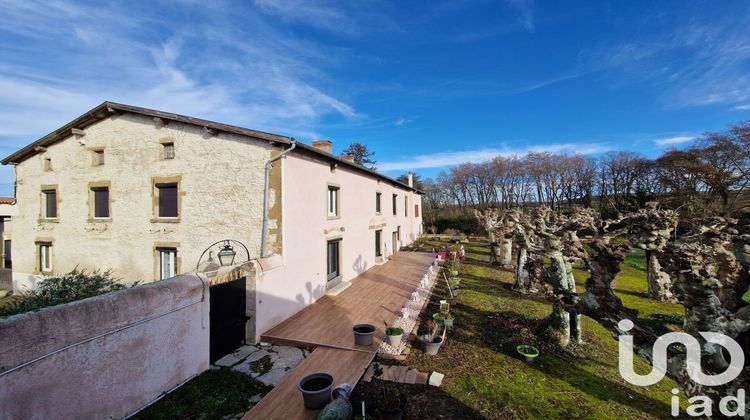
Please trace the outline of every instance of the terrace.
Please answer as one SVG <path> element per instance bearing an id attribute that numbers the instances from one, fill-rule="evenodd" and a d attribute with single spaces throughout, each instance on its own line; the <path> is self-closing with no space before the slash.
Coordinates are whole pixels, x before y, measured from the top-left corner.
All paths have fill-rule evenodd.
<path id="1" fill-rule="evenodd" d="M 422 302 L 430 290 L 420 289 L 420 282 L 435 258 L 430 253 L 398 252 L 385 264 L 374 267 L 352 280 L 352 286 L 336 296 L 326 296 L 260 336 L 263 341 L 277 344 L 313 347 L 314 351 L 277 386 L 246 414 L 244 418 L 316 418 L 317 411 L 305 409 L 302 398 L 297 388 L 298 381 L 306 375 L 317 372 L 327 372 L 334 376 L 337 386 L 346 383 L 355 386 L 385 341 L 384 321 L 391 325 L 400 318 L 402 305 L 411 301 L 415 290 L 420 290 Z M 355 345 L 352 334 L 352 325 L 366 323 L 378 326 L 373 344 L 369 346 Z"/>

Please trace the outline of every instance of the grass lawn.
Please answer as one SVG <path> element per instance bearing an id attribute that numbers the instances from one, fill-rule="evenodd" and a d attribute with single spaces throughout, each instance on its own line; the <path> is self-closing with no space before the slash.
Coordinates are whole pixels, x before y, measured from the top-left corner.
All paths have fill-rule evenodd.
<path id="1" fill-rule="evenodd" d="M 520 359 L 514 347 L 523 341 L 522 329 L 534 330 L 541 320 L 550 314 L 551 306 L 543 297 L 518 294 L 511 290 L 513 275 L 509 270 L 488 266 L 489 250 L 482 242 L 465 244 L 467 257 L 461 273 L 461 301 L 451 310 L 455 317 L 455 325 L 437 356 L 429 356 L 418 350 L 412 351 L 405 364 L 424 372 L 436 371 L 446 374 L 442 387 L 425 393 L 413 392 L 415 386 L 403 386 L 410 395 L 409 412 L 411 416 L 428 416 L 510 418 L 622 418 L 634 419 L 669 417 L 671 389 L 677 385 L 668 378 L 649 388 L 638 387 L 623 381 L 618 372 L 618 345 L 609 332 L 591 319 L 583 317 L 584 343 L 563 350 L 534 337 L 530 339 L 542 352 L 536 363 L 528 364 Z M 626 306 L 640 310 L 640 316 L 659 331 L 679 329 L 684 311 L 680 305 L 652 301 L 646 297 L 647 288 L 643 263 L 636 251 L 624 265 L 616 281 L 616 289 Z M 442 281 L 437 287 L 428 308 L 429 313 L 437 312 L 437 301 L 448 293 Z M 576 269 L 574 274 L 581 288 L 588 275 L 586 270 Z M 426 250 L 446 243 L 423 239 L 420 245 Z M 647 373 L 651 367 L 636 357 L 636 371 Z M 435 404 L 435 398 L 442 398 L 450 404 Z M 364 384 L 359 393 L 367 393 L 368 385 Z"/>
<path id="2" fill-rule="evenodd" d="M 272 388 L 251 378 L 247 375 L 226 368 L 215 370 L 210 370 L 195 378 L 136 415 L 133 419 L 199 419 L 203 420 L 216 419 L 221 419 L 226 416 L 242 413 L 250 409 L 249 398 L 254 395 L 268 393 Z"/>

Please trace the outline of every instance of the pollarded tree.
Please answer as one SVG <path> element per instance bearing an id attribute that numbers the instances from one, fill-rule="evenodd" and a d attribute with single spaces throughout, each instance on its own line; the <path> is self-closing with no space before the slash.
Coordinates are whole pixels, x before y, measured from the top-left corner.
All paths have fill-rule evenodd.
<path id="1" fill-rule="evenodd" d="M 700 332 L 716 332 L 741 341 L 750 331 L 750 307 L 744 303 L 734 306 L 731 302 L 740 302 L 740 287 L 727 287 L 727 285 L 747 284 L 750 266 L 750 235 L 733 235 L 727 232 L 731 236 L 720 242 L 726 246 L 731 243 L 738 263 L 745 270 L 732 270 L 724 274 L 732 278 L 722 280 L 719 267 L 722 263 L 717 258 L 716 244 L 707 245 L 705 240 L 700 242 L 683 242 L 667 244 L 660 253 L 660 259 L 664 264 L 664 271 L 671 276 L 673 296 L 686 308 L 684 330 L 700 343 L 704 363 L 703 370 L 710 374 L 723 373 L 729 364 L 718 344 L 707 342 Z M 659 336 L 638 319 L 638 312 L 625 306 L 613 291 L 613 284 L 630 245 L 612 241 L 593 240 L 591 250 L 587 257 L 590 275 L 586 282 L 586 290 L 583 294 L 571 293 L 564 299 L 569 310 L 589 316 L 611 331 L 615 339 L 625 333 L 631 334 L 635 353 L 647 361 L 652 362 L 654 345 Z M 739 388 L 747 389 L 750 384 L 750 370 L 744 369 L 734 381 L 722 386 L 708 387 L 695 383 L 689 376 L 685 350 L 672 347 L 668 349 L 668 361 L 666 374 L 679 383 L 688 395 L 705 395 L 715 400 L 727 395 L 734 395 Z M 626 331 L 620 330 L 620 321 L 626 319 L 632 322 L 632 327 Z M 733 299 L 720 298 L 727 293 L 734 293 Z"/>
<path id="2" fill-rule="evenodd" d="M 669 275 L 662 271 L 660 262 L 656 254 L 664 248 L 677 227 L 678 219 L 677 211 L 660 209 L 657 202 L 649 202 L 647 207 L 625 216 L 629 227 L 629 240 L 632 245 L 644 250 L 647 268 L 648 296 L 661 301 L 674 301 L 670 288 L 671 284 Z"/>

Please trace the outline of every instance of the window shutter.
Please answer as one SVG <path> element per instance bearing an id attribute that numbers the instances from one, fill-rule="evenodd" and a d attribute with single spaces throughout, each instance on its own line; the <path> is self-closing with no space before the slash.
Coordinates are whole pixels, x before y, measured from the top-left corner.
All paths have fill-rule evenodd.
<path id="1" fill-rule="evenodd" d="M 178 217 L 178 191 L 177 184 L 161 184 L 157 185 L 159 196 L 159 217 Z"/>

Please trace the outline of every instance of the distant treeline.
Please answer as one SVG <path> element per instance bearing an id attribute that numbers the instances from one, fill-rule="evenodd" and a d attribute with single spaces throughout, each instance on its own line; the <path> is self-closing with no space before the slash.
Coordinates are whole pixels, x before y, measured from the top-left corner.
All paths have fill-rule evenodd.
<path id="1" fill-rule="evenodd" d="M 450 228 L 467 233 L 477 231 L 477 225 L 469 209 L 492 207 L 508 208 L 544 204 L 558 210 L 575 205 L 597 208 L 605 218 L 620 212 L 636 210 L 649 201 L 658 201 L 665 207 L 679 209 L 682 218 L 703 217 L 713 215 L 746 217 L 750 204 L 748 185 L 750 181 L 750 120 L 731 126 L 727 131 L 705 134 L 694 140 L 691 146 L 683 150 L 670 150 L 655 159 L 649 159 L 638 153 L 630 151 L 611 152 L 599 158 L 573 154 L 557 154 L 545 152 L 535 152 L 522 156 L 499 156 L 485 163 L 464 163 L 437 175 L 435 179 L 420 180 L 420 187 L 425 193 L 423 200 L 425 224 L 428 229 L 433 225 L 439 233 Z"/>

